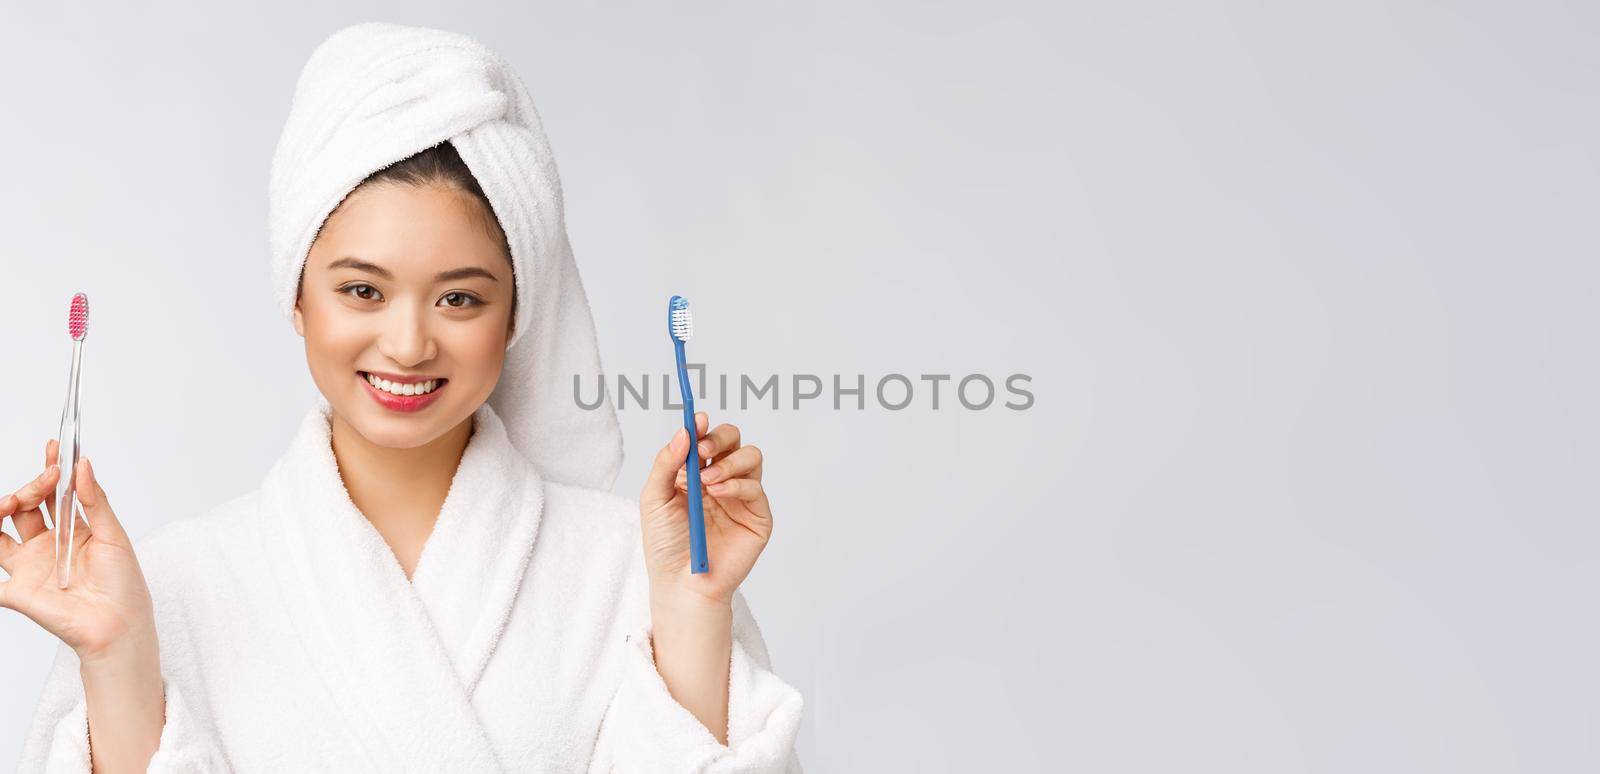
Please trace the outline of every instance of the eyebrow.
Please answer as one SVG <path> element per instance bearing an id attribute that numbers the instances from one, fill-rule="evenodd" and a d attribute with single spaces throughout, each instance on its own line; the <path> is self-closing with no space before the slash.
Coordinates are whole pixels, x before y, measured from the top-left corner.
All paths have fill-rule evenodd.
<path id="1" fill-rule="evenodd" d="M 354 257 L 345 257 L 334 261 L 328 266 L 329 270 L 347 268 L 368 272 L 392 281 L 394 277 L 390 271 L 373 263 Z M 434 279 L 438 282 L 463 279 L 471 277 L 482 277 L 498 283 L 498 278 L 485 269 L 477 267 L 465 267 L 439 272 Z"/>

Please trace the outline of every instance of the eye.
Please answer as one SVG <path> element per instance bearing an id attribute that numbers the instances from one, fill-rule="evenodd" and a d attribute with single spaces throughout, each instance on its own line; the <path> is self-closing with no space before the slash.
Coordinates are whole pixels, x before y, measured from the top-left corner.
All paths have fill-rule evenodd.
<path id="1" fill-rule="evenodd" d="M 470 294 L 462 292 L 451 292 L 441 298 L 448 306 L 455 308 L 467 308 L 474 306 L 481 305 L 483 302 Z M 451 299 L 457 299 L 453 302 Z"/>
<path id="2" fill-rule="evenodd" d="M 348 285 L 339 289 L 340 294 L 352 295 L 360 300 L 370 300 L 381 299 L 381 294 L 377 289 L 370 285 L 365 283 L 355 283 L 357 284 Z M 350 291 L 356 291 L 353 295 Z"/>

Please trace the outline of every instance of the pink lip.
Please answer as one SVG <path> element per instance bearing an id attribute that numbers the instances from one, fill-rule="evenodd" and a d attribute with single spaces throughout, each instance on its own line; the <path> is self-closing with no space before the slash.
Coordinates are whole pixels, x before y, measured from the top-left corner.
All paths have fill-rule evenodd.
<path id="1" fill-rule="evenodd" d="M 373 386 L 365 377 L 358 373 L 358 378 L 367 392 L 384 408 L 401 412 L 412 412 L 421 410 L 431 404 L 448 385 L 448 380 L 440 384 L 431 392 L 423 395 L 406 396 L 396 395 L 379 389 Z"/>

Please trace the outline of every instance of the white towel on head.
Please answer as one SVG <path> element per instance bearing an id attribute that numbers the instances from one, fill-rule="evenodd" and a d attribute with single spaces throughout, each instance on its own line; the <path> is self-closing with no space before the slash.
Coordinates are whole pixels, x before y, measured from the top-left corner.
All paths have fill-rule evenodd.
<path id="1" fill-rule="evenodd" d="M 291 318 L 307 253 L 325 218 L 369 174 L 447 140 L 456 148 L 489 198 L 511 248 L 518 299 L 504 370 L 489 401 L 504 422 L 513 443 L 550 480 L 608 491 L 622 465 L 622 439 L 614 407 L 606 394 L 594 410 L 578 405 L 576 383 L 598 384 L 601 368 L 593 319 L 565 229 L 559 177 L 542 125 L 525 85 L 501 57 L 469 37 L 448 31 L 368 22 L 339 30 L 314 51 L 299 78 L 290 112 L 273 159 L 270 186 L 270 236 L 274 293 L 283 315 Z"/>

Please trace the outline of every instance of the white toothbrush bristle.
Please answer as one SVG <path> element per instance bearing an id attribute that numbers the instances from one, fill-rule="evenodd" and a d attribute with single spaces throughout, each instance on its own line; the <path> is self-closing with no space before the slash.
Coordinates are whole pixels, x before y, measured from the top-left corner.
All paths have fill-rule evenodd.
<path id="1" fill-rule="evenodd" d="M 687 308 L 671 310 L 671 329 L 673 337 L 679 341 L 688 341 L 693 335 L 693 323 L 691 311 Z"/>

